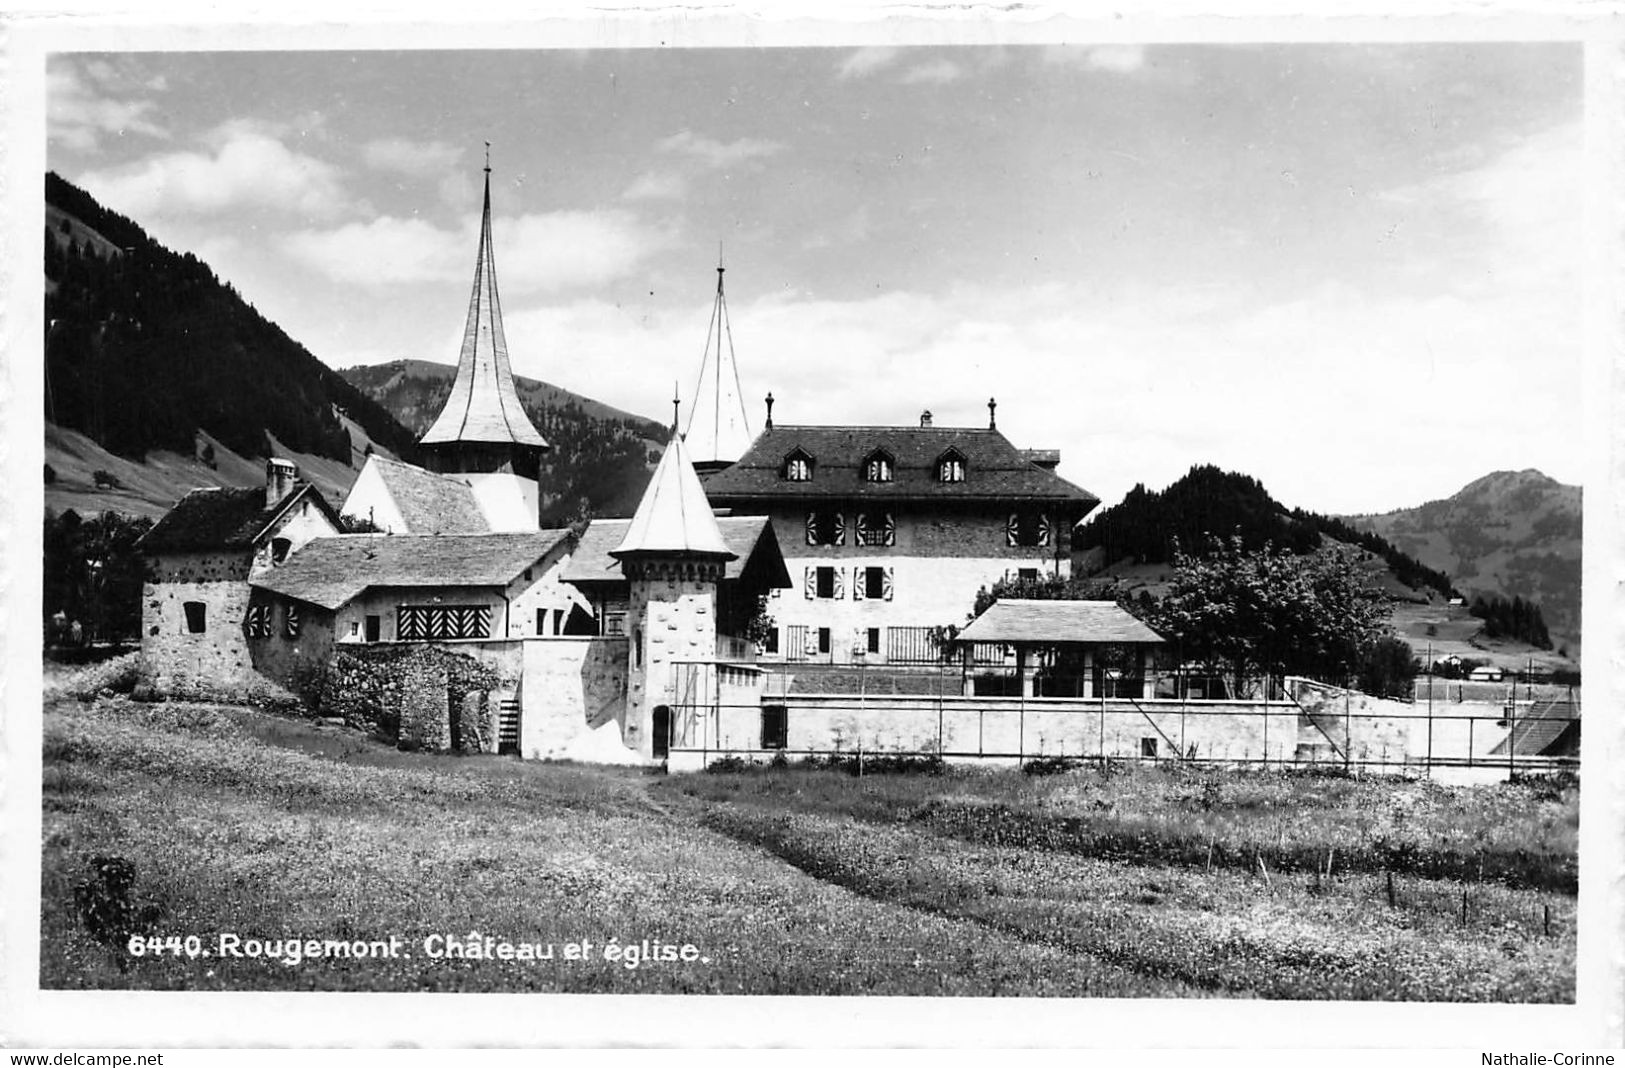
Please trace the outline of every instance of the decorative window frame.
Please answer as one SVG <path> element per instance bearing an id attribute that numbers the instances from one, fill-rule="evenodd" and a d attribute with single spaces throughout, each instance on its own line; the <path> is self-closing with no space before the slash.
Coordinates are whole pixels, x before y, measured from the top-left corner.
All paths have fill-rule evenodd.
<path id="1" fill-rule="evenodd" d="M 859 474 L 861 479 L 868 483 L 888 483 L 894 480 L 896 461 L 894 456 L 883 448 L 877 448 L 866 454 L 860 464 Z"/>
<path id="2" fill-rule="evenodd" d="M 1016 512 L 1009 515 L 1005 528 L 1007 546 L 1025 548 L 1047 547 L 1052 544 L 1053 532 L 1050 516 L 1042 512 Z M 1023 540 L 1023 532 L 1024 520 L 1036 523 L 1036 540 L 1029 541 Z"/>
<path id="3" fill-rule="evenodd" d="M 874 513 L 857 513 L 854 525 L 854 540 L 856 545 L 874 547 L 894 547 L 896 543 L 896 523 L 894 517 L 890 511 Z"/>
<path id="4" fill-rule="evenodd" d="M 816 462 L 814 457 L 804 449 L 798 446 L 786 455 L 780 469 L 780 480 L 794 482 L 812 482 L 816 472 Z"/>
<path id="5" fill-rule="evenodd" d="M 845 544 L 846 528 L 844 515 L 838 510 L 822 510 L 814 509 L 806 512 L 805 531 L 806 543 L 811 546 L 837 546 Z M 833 517 L 833 528 L 832 537 L 825 539 L 820 537 L 820 518 Z"/>
<path id="6" fill-rule="evenodd" d="M 934 461 L 933 469 L 935 480 L 944 484 L 961 483 L 966 479 L 967 462 L 965 456 L 955 448 L 949 448 Z"/>
<path id="7" fill-rule="evenodd" d="M 271 636 L 271 608 L 269 604 L 259 603 L 249 605 L 245 614 L 244 623 L 245 636 L 251 640 L 266 639 Z"/>

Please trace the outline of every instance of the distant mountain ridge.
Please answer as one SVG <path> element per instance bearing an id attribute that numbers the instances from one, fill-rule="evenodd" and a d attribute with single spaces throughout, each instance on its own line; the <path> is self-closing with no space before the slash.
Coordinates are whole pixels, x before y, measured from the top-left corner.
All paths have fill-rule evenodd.
<path id="1" fill-rule="evenodd" d="M 564 524 L 591 516 L 611 517 L 632 515 L 646 485 L 653 465 L 666 443 L 667 431 L 660 423 L 579 395 L 547 382 L 515 375 L 516 390 L 527 415 L 552 447 L 540 465 L 543 522 Z M 347 368 L 338 373 L 418 435 L 427 429 L 444 406 L 455 378 L 456 365 L 405 358 L 382 364 Z"/>
<path id="2" fill-rule="evenodd" d="M 1582 487 L 1563 484 L 1533 468 L 1520 471 L 1497 471 L 1475 480 L 1450 497 L 1382 514 L 1344 517 L 1349 524 L 1378 534 L 1431 567 L 1449 572 L 1461 589 L 1471 595 L 1484 593 L 1537 601 L 1556 642 L 1577 642 L 1580 636 L 1580 619 L 1583 504 Z"/>

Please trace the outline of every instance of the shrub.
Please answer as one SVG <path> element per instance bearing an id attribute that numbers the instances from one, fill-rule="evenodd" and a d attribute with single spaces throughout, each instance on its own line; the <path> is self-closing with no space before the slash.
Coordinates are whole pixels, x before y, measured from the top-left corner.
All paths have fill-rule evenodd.
<path id="1" fill-rule="evenodd" d="M 1056 757 L 1038 757 L 1027 761 L 1021 767 L 1022 773 L 1032 776 L 1048 776 L 1072 771 L 1082 766 L 1082 761 L 1076 758 Z"/>
<path id="2" fill-rule="evenodd" d="M 64 692 L 82 701 L 91 701 L 106 692 L 125 694 L 132 694 L 141 678 L 140 654 L 133 652 L 119 657 L 86 667 L 74 673 L 68 678 L 63 687 Z"/>
<path id="3" fill-rule="evenodd" d="M 706 766 L 705 771 L 710 774 L 736 774 L 749 770 L 752 765 L 741 757 L 732 755 L 719 758 Z"/>
<path id="4" fill-rule="evenodd" d="M 97 488 L 123 488 L 120 480 L 106 469 L 96 469 L 92 476 L 94 484 Z"/>

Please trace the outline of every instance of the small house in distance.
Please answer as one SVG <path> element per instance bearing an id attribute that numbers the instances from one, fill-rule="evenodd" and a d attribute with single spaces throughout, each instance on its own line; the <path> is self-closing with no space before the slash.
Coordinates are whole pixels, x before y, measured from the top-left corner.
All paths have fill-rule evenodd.
<path id="1" fill-rule="evenodd" d="M 1006 646 L 1014 648 L 1021 696 L 1154 697 L 1154 657 L 1164 639 L 1115 602 L 1078 600 L 997 600 L 985 610 L 956 637 L 967 663 L 967 689 L 972 684 L 971 669 L 977 647 Z"/>

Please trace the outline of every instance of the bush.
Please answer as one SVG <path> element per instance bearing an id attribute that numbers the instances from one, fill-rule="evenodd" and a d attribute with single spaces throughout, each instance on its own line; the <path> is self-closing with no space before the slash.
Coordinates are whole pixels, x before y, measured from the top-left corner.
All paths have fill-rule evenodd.
<path id="1" fill-rule="evenodd" d="M 1055 757 L 1037 757 L 1024 763 L 1021 767 L 1022 773 L 1032 776 L 1045 776 L 1070 772 L 1082 766 L 1083 762 L 1077 758 Z"/>
<path id="2" fill-rule="evenodd" d="M 104 693 L 131 694 L 141 680 L 140 653 L 132 652 L 119 657 L 86 667 L 70 675 L 63 687 L 64 692 L 82 701 L 92 701 Z"/>
<path id="3" fill-rule="evenodd" d="M 802 765 L 812 769 L 841 771 L 852 776 L 874 774 L 913 774 L 940 775 L 947 768 L 941 756 L 934 754 L 923 755 L 896 753 L 852 754 L 835 754 L 825 757 L 809 756 Z"/>
<path id="4" fill-rule="evenodd" d="M 738 756 L 729 755 L 719 758 L 705 766 L 705 771 L 710 774 L 735 774 L 747 771 L 752 767 L 751 763 Z"/>

